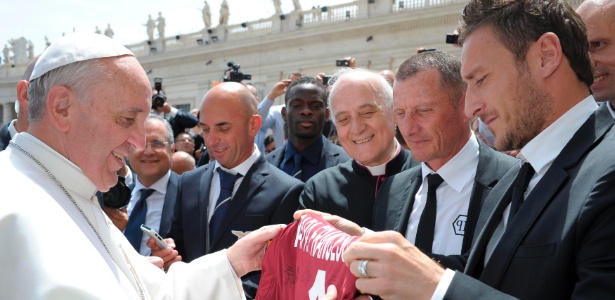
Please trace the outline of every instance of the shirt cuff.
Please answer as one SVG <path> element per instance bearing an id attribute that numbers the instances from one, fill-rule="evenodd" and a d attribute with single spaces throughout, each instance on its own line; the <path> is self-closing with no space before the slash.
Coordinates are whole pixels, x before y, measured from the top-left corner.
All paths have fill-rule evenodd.
<path id="1" fill-rule="evenodd" d="M 169 114 L 170 117 L 175 118 L 175 117 L 177 114 L 178 110 L 177 108 L 172 106 Z"/>
<path id="2" fill-rule="evenodd" d="M 435 291 L 431 298 L 433 300 L 440 300 L 444 299 L 444 297 L 450 285 L 455 274 L 455 272 L 454 271 L 450 269 L 446 269 L 438 284 Z"/>
<path id="3" fill-rule="evenodd" d="M 236 273 L 233 268 L 228 258 L 227 251 L 227 249 L 224 249 L 224 256 L 226 259 L 227 264 L 229 268 L 230 269 L 235 281 L 235 283 L 239 291 L 241 291 L 242 294 L 243 292 L 243 288 L 242 283 L 240 278 Z"/>

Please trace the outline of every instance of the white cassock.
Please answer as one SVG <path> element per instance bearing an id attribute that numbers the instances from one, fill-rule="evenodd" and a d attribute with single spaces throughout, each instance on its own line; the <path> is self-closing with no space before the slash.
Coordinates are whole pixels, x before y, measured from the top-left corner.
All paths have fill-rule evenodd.
<path id="1" fill-rule="evenodd" d="M 83 214 L 59 186 L 34 160 L 12 145 L 0 153 L 0 299 L 141 299 L 141 290 L 145 299 L 244 299 L 241 282 L 234 273 L 224 251 L 205 256 L 190 263 L 175 263 L 166 274 L 136 252 L 120 231 L 114 226 L 101 209 L 95 196 L 96 188 L 77 166 L 31 135 L 24 133 L 15 136 L 13 141 L 33 156 L 52 173 L 77 203 Z M 86 221 L 87 216 L 98 235 Z"/>

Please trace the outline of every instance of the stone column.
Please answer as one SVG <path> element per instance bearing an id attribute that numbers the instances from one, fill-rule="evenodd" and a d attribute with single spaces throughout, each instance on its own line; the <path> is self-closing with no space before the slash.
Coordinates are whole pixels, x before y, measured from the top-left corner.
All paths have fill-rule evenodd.
<path id="1" fill-rule="evenodd" d="M 357 10 L 357 14 L 356 18 L 359 19 L 364 19 L 368 17 L 369 17 L 369 1 L 367 0 L 360 0 L 356 1 L 358 7 Z M 370 5 L 375 5 L 375 3 L 374 3 Z"/>
<path id="2" fill-rule="evenodd" d="M 2 125 L 3 125 L 9 121 L 10 121 L 14 119 L 13 114 L 14 116 L 14 106 L 13 102 L 9 102 L 7 103 L 3 103 L 2 106 Z"/>

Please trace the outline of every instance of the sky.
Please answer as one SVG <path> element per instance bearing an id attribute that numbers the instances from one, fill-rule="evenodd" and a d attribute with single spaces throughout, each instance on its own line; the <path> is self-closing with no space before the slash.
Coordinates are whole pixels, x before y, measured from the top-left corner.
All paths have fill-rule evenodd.
<path id="1" fill-rule="evenodd" d="M 204 29 L 201 10 L 204 5 L 203 0 L 30 0 L 8 2 L 0 11 L 0 48 L 7 44 L 10 48 L 9 40 L 23 37 L 32 42 L 35 56 L 45 50 L 45 36 L 51 42 L 71 32 L 94 32 L 97 26 L 103 33 L 109 23 L 114 33 L 113 38 L 126 45 L 142 42 L 147 39 L 145 24 L 150 14 L 156 20 L 159 11 L 166 20 L 165 36 L 172 36 L 194 32 Z M 268 18 L 276 12 L 272 0 L 227 0 L 230 12 L 229 25 Z M 303 10 L 316 6 L 327 6 L 352 2 L 352 0 L 299 0 Z M 213 26 L 218 24 L 220 5 L 223 0 L 208 0 Z M 283 13 L 288 13 L 294 9 L 292 0 L 281 0 Z"/>

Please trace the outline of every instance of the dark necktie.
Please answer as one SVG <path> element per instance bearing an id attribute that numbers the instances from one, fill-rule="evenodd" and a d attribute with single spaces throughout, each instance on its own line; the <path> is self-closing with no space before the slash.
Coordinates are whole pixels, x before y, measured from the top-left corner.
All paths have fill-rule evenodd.
<path id="1" fill-rule="evenodd" d="M 428 191 L 426 204 L 421 216 L 417 230 L 417 233 L 415 242 L 415 246 L 427 253 L 431 253 L 432 249 L 436 220 L 437 206 L 436 193 L 436 189 L 442 184 L 443 180 L 441 176 L 436 173 L 427 175 Z"/>
<path id="2" fill-rule="evenodd" d="M 283 171 L 293 177 L 301 180 L 301 161 L 302 157 L 300 153 L 295 153 L 293 156 L 293 163 L 291 166 L 290 161 L 291 160 L 287 160 L 285 164 L 282 168 Z"/>
<path id="3" fill-rule="evenodd" d="M 530 163 L 525 162 L 520 169 L 519 174 L 515 182 L 511 199 L 511 203 L 510 210 L 508 218 L 508 223 L 510 223 L 518 211 L 520 207 L 523 203 L 525 198 L 524 195 L 533 176 L 535 172 Z"/>
<path id="4" fill-rule="evenodd" d="M 139 252 L 141 244 L 143 233 L 140 229 L 140 226 L 145 223 L 147 212 L 147 204 L 146 199 L 156 190 L 150 189 L 145 188 L 140 190 L 140 198 L 136 204 L 132 211 L 125 229 L 124 234 L 133 247 Z"/>
<path id="5" fill-rule="evenodd" d="M 227 213 L 230 203 L 232 199 L 232 195 L 236 179 L 240 178 L 242 174 L 232 174 L 227 172 L 220 168 L 217 169 L 220 181 L 220 191 L 219 196 L 216 202 L 216 206 L 213 214 L 210 220 L 209 226 L 210 238 L 210 243 L 212 240 L 214 235 L 218 234 L 222 221 Z"/>

